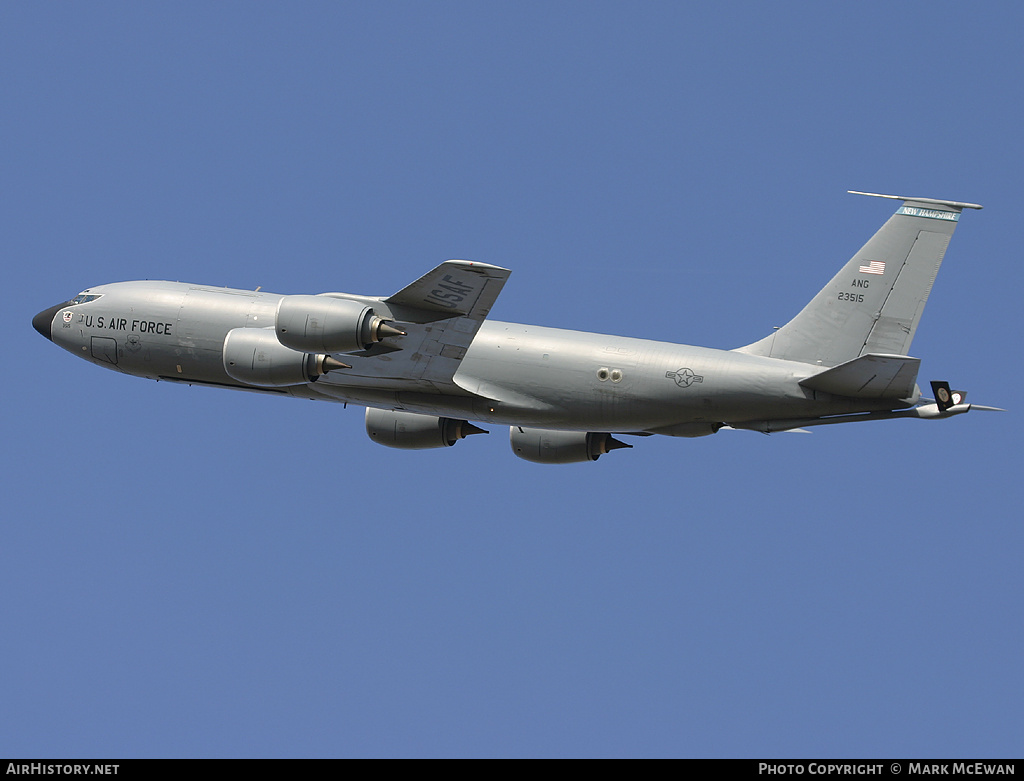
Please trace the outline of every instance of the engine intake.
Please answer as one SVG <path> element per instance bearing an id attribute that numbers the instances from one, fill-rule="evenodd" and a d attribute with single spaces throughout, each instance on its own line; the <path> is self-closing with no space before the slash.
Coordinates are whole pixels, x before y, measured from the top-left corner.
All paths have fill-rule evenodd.
<path id="1" fill-rule="evenodd" d="M 510 431 L 510 443 L 515 455 L 526 460 L 543 464 L 595 461 L 602 455 L 616 449 L 633 447 L 617 440 L 607 433 L 580 432 L 534 429 L 511 426 Z"/>
<path id="2" fill-rule="evenodd" d="M 374 313 L 373 309 L 358 301 L 311 295 L 283 296 L 276 311 L 275 330 L 279 342 L 287 347 L 304 352 L 341 353 L 361 351 L 368 348 L 383 338 L 405 334 Z"/>
<path id="3" fill-rule="evenodd" d="M 389 447 L 414 450 L 449 447 L 469 435 L 488 432 L 464 420 L 437 417 L 401 411 L 367 408 L 365 421 L 367 434 L 373 441 Z"/>

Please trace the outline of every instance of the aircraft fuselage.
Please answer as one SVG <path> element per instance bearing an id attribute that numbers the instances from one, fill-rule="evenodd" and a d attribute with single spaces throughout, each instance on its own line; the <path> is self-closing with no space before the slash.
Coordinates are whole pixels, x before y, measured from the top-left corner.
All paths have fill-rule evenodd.
<path id="1" fill-rule="evenodd" d="M 227 333 L 240 328 L 272 328 L 281 294 L 169 282 L 147 281 L 106 284 L 88 289 L 96 300 L 59 307 L 53 312 L 48 335 L 58 346 L 105 368 L 150 379 L 216 386 L 478 420 L 490 423 L 588 431 L 652 431 L 681 437 L 713 433 L 705 425 L 778 418 L 797 418 L 891 409 L 893 402 L 857 400 L 807 390 L 797 383 L 815 371 L 806 364 L 727 351 L 640 339 L 485 320 L 454 375 L 455 387 L 442 388 L 426 378 L 380 375 L 380 356 L 344 355 L 352 367 L 327 373 L 314 382 L 275 388 L 259 387 L 239 382 L 224 371 L 223 348 Z M 381 300 L 352 296 L 380 307 Z"/>

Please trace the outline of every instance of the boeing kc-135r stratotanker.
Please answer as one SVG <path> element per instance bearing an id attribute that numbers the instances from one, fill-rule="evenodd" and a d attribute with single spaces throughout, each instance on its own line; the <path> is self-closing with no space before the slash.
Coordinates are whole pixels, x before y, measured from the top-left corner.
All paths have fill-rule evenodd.
<path id="1" fill-rule="evenodd" d="M 342 293 L 288 295 L 170 282 L 137 281 L 100 285 L 36 315 L 33 327 L 64 349 L 106 368 L 147 378 L 365 405 L 368 436 L 384 445 L 409 449 L 445 447 L 482 430 L 468 421 L 509 426 L 513 453 L 540 464 L 590 461 L 625 444 L 612 435 L 705 436 L 727 427 L 770 433 L 818 425 L 897 418 L 942 419 L 971 410 L 964 393 L 932 381 L 933 398 L 923 398 L 916 382 L 920 360 L 907 355 L 931 287 L 963 209 L 981 209 L 978 204 L 883 195 L 903 202 L 883 226 L 793 320 L 758 341 L 732 351 L 486 320 L 510 272 L 489 264 L 450 259 L 392 296 L 372 297 Z"/>

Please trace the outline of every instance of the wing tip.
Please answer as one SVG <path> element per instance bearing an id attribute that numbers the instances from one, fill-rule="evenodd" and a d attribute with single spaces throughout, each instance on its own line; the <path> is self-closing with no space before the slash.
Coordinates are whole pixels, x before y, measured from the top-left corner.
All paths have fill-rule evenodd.
<path id="1" fill-rule="evenodd" d="M 496 265 L 480 262 L 461 259 L 449 259 L 441 265 L 454 265 L 469 268 L 474 268 L 483 271 L 494 270 L 496 271 L 507 272 L 510 270 Z"/>

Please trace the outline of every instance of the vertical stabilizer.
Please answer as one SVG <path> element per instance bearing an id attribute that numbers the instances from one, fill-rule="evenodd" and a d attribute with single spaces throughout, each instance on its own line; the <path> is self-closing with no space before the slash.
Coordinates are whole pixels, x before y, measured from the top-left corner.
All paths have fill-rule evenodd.
<path id="1" fill-rule="evenodd" d="M 771 335 L 737 350 L 745 353 L 832 367 L 866 354 L 907 355 L 923 310 L 951 237 L 964 208 L 981 209 L 980 205 L 923 198 L 857 193 L 904 201 L 897 211 L 795 318 Z"/>

